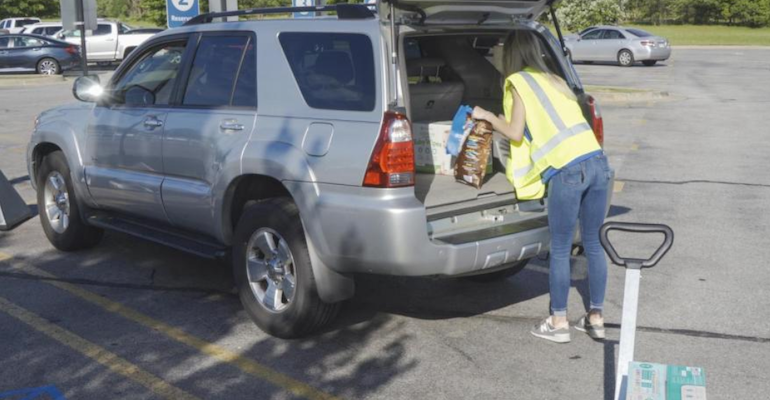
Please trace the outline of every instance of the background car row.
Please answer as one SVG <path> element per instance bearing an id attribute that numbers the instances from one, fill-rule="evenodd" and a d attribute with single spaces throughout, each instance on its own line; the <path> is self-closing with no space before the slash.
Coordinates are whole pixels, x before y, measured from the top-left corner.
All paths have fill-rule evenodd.
<path id="1" fill-rule="evenodd" d="M 570 35 L 565 38 L 565 43 L 572 61 L 577 62 L 614 61 L 622 66 L 629 67 L 640 61 L 647 66 L 653 66 L 659 61 L 664 61 L 671 57 L 671 49 L 669 41 L 665 38 L 657 36 L 640 29 L 615 26 L 598 26 L 588 28 L 575 35 Z"/>
<path id="2" fill-rule="evenodd" d="M 0 71 L 34 71 L 40 74 L 53 75 L 79 66 L 81 60 L 79 47 L 70 43 L 43 36 L 20 34 L 0 35 Z"/>

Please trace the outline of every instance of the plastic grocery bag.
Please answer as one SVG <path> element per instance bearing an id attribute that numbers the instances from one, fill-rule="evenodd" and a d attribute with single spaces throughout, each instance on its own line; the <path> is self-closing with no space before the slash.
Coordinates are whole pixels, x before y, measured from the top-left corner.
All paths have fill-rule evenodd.
<path id="1" fill-rule="evenodd" d="M 459 153 L 465 140 L 470 133 L 473 127 L 473 121 L 471 118 L 473 108 L 466 105 L 461 105 L 458 109 L 453 119 L 451 128 L 446 147 L 446 153 L 456 157 Z"/>

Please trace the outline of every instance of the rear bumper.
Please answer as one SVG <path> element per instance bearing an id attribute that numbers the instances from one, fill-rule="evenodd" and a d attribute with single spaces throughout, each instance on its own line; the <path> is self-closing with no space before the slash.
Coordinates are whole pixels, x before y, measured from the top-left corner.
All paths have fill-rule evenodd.
<path id="1" fill-rule="evenodd" d="M 653 48 L 643 47 L 635 52 L 635 60 L 638 61 L 663 61 L 669 59 L 671 55 L 671 47 L 657 47 Z"/>
<path id="2" fill-rule="evenodd" d="M 405 276 L 451 276 L 468 274 L 533 257 L 549 249 L 550 237 L 544 212 L 534 215 L 527 222 L 531 230 L 509 229 L 513 233 L 460 243 L 451 244 L 429 238 L 424 206 L 414 196 L 412 188 L 398 189 L 374 189 L 343 186 L 293 182 L 287 184 L 299 206 L 308 239 L 312 241 L 317 256 L 332 270 L 342 273 L 366 273 Z M 491 227 L 501 233 L 513 224 Z M 611 201 L 612 181 L 608 196 Z"/>

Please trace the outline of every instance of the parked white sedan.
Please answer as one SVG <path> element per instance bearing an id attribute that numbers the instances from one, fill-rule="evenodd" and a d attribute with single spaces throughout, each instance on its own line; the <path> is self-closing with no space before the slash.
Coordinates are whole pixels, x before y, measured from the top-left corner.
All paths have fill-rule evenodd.
<path id="1" fill-rule="evenodd" d="M 572 61 L 582 61 L 586 62 L 601 61 L 616 61 L 622 66 L 631 66 L 640 61 L 647 66 L 653 66 L 659 61 L 667 60 L 671 55 L 671 48 L 668 40 L 640 29 L 614 26 L 598 26 L 582 31 L 579 35 L 569 38 L 565 43 Z"/>

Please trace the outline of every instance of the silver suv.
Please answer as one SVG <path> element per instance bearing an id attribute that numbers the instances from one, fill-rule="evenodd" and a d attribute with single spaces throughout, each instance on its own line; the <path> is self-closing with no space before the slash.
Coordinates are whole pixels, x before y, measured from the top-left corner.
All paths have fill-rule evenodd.
<path id="1" fill-rule="evenodd" d="M 425 2 L 402 0 L 395 4 L 381 3 L 371 6 L 346 4 L 316 8 L 279 8 L 200 15 L 181 28 L 161 32 L 136 49 L 103 87 L 94 76 L 78 78 L 72 91 L 81 102 L 46 111 L 38 117 L 28 150 L 28 170 L 37 189 L 41 223 L 50 242 L 61 251 L 72 251 L 97 245 L 105 228 L 120 231 L 206 257 L 229 260 L 244 308 L 259 327 L 272 335 L 289 338 L 309 334 L 334 319 L 340 302 L 353 296 L 355 273 L 413 276 L 466 277 L 482 280 L 500 279 L 518 273 L 531 258 L 549 249 L 546 205 L 540 201 L 519 202 L 504 175 L 507 141 L 499 140 L 494 150 L 494 168 L 480 190 L 457 183 L 452 176 L 416 172 L 412 127 L 449 120 L 460 104 L 480 105 L 502 113 L 501 40 L 513 30 L 535 30 L 548 51 L 542 56 L 576 91 L 597 134 L 601 135 L 601 118 L 591 98 L 585 94 L 558 41 L 535 20 L 547 7 L 548 0 L 508 1 L 486 6 L 473 0 Z M 225 16 L 312 11 L 337 11 L 333 17 L 212 22 Z"/>

